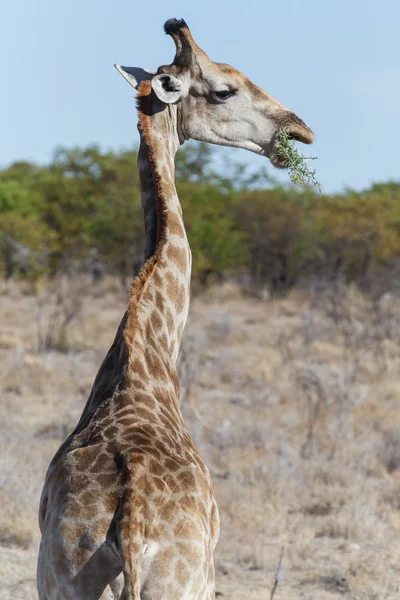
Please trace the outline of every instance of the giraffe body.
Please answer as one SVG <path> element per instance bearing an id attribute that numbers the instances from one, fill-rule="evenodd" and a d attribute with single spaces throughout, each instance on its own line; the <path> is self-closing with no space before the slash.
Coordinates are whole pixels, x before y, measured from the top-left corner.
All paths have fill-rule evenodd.
<path id="1" fill-rule="evenodd" d="M 119 69 L 139 89 L 138 102 L 141 142 L 138 158 L 146 236 L 145 263 L 132 284 L 127 311 L 122 320 L 114 341 L 96 377 L 92 390 L 77 427 L 62 445 L 50 464 L 41 498 L 39 520 L 42 536 L 37 575 L 39 600 L 208 600 L 216 597 L 213 552 L 219 536 L 219 516 L 210 475 L 187 431 L 181 415 L 176 362 L 189 307 L 191 255 L 174 182 L 174 156 L 179 144 L 189 137 L 255 149 L 266 135 L 265 151 L 273 162 L 274 136 L 284 124 L 300 139 L 310 142 L 313 134 L 298 118 L 232 68 L 211 61 L 195 43 L 184 21 L 170 20 L 165 29 L 174 39 L 177 50 L 174 63 L 168 67 L 160 67 L 156 75 L 137 69 Z M 238 118 L 226 102 L 235 93 L 213 97 L 211 87 L 223 84 L 224 90 L 243 85 L 239 108 L 243 112 L 249 95 L 255 121 L 264 132 L 260 134 L 254 124 L 241 126 L 245 114 Z M 211 131 L 203 132 L 201 126 L 207 119 L 212 121 Z M 221 109 L 213 122 L 210 111 L 217 106 Z M 260 120 L 265 109 L 267 116 L 263 126 Z"/>
<path id="2" fill-rule="evenodd" d="M 108 406 L 112 419 L 108 417 L 101 423 L 104 428 L 110 422 L 122 435 L 115 434 L 115 445 L 105 444 L 100 433 L 84 431 L 84 438 L 91 437 L 91 444 L 70 450 L 60 460 L 47 482 L 47 501 L 60 511 L 51 510 L 45 517 L 39 570 L 43 573 L 46 581 L 39 581 L 39 590 L 43 589 L 43 598 L 50 600 L 58 598 L 133 598 L 167 598 L 212 598 L 214 594 L 213 550 L 218 536 L 218 516 L 211 483 L 206 467 L 198 455 L 184 427 L 171 427 L 169 431 L 174 440 L 164 436 L 139 415 L 149 410 L 149 396 L 135 402 L 137 417 L 131 417 L 131 398 L 123 393 Z M 168 410 L 160 413 L 160 422 L 172 419 Z M 66 482 L 60 487 L 59 480 Z M 122 573 L 125 568 L 125 583 Z"/>

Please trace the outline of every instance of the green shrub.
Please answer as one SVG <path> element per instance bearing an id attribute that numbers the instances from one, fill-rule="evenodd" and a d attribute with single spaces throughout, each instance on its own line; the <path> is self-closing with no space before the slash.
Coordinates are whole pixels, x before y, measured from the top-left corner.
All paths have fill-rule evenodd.
<path id="1" fill-rule="evenodd" d="M 193 276 L 204 283 L 214 276 L 237 275 L 247 271 L 256 283 L 278 291 L 292 286 L 302 278 L 310 276 L 328 279 L 362 280 L 380 266 L 398 261 L 400 254 L 400 184 L 392 181 L 374 185 L 360 194 L 349 190 L 339 196 L 317 195 L 310 189 L 272 187 L 254 190 L 263 183 L 241 165 L 231 165 L 220 175 L 214 168 L 212 149 L 201 144 L 186 147 L 178 152 L 176 180 L 193 257 Z M 70 261 L 83 265 L 95 247 L 98 256 L 112 272 L 126 276 L 137 270 L 142 262 L 143 244 L 143 221 L 141 212 L 139 179 L 136 167 L 137 151 L 102 152 L 96 147 L 57 150 L 49 166 L 40 166 L 19 162 L 0 172 L 0 263 L 3 270 L 9 269 L 6 264 L 10 257 L 6 240 L 15 240 L 25 248 L 39 268 L 54 271 Z"/>

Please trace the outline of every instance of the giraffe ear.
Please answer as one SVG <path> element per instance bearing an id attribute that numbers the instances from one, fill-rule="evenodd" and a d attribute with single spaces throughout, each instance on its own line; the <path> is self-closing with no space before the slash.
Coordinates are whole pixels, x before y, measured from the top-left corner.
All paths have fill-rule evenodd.
<path id="1" fill-rule="evenodd" d="M 128 82 L 131 85 L 136 89 L 137 89 L 143 81 L 152 79 L 154 72 L 144 69 L 137 67 L 128 67 L 115 64 L 114 66 Z"/>
<path id="2" fill-rule="evenodd" d="M 183 81 L 170 74 L 163 73 L 154 76 L 151 81 L 152 89 L 161 101 L 168 104 L 177 102 L 183 99 L 188 93 L 187 85 Z"/>

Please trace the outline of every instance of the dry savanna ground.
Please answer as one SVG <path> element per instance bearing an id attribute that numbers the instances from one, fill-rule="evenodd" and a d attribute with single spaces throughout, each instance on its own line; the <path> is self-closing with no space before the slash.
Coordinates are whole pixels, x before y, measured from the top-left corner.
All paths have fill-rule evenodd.
<path id="1" fill-rule="evenodd" d="M 221 536 L 216 555 L 218 597 L 236 600 L 349 599 L 391 600 L 400 597 L 400 304 L 397 297 L 386 294 L 372 302 L 353 288 L 337 288 L 322 292 L 296 290 L 284 299 L 259 299 L 241 294 L 235 286 L 224 284 L 193 300 L 180 362 L 183 411 L 189 428 L 212 473 L 221 512 Z M 108 348 L 125 307 L 126 297 L 112 280 L 93 289 L 87 282 L 58 280 L 49 286 L 3 285 L 0 297 L 0 600 L 29 600 L 36 598 L 35 571 L 39 534 L 36 520 L 37 506 L 46 468 L 55 450 L 77 421 L 98 368 Z"/>

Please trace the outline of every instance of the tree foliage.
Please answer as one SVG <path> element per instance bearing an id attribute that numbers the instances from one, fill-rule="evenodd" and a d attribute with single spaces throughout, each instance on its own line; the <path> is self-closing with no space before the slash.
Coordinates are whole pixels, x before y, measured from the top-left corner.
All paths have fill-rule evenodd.
<path id="1" fill-rule="evenodd" d="M 176 157 L 176 180 L 193 255 L 193 275 L 204 283 L 211 277 L 249 273 L 257 283 L 279 290 L 289 287 L 302 278 L 310 275 L 327 278 L 362 279 L 376 267 L 398 260 L 400 253 L 400 183 L 392 181 L 375 185 L 360 193 L 349 190 L 334 196 L 315 194 L 312 190 L 272 185 L 265 173 L 253 174 L 241 164 L 223 163 L 209 146 L 188 144 Z M 20 161 L 0 171 L 0 266 L 10 276 L 11 252 L 32 253 L 32 263 L 53 272 L 72 262 L 84 265 L 94 251 L 109 271 L 125 276 L 136 273 L 143 258 L 143 230 L 136 151 L 103 152 L 96 146 L 85 148 L 57 149 L 49 165 L 40 166 Z"/>

